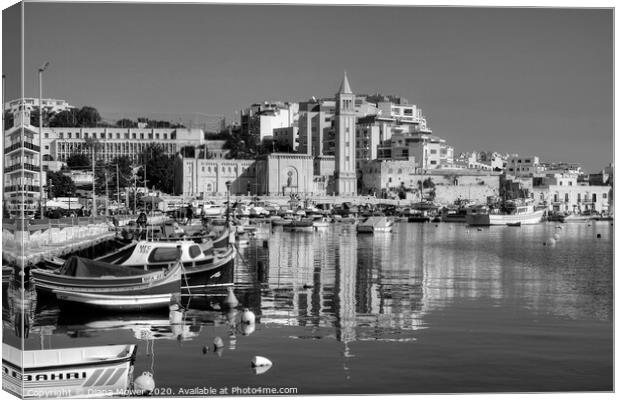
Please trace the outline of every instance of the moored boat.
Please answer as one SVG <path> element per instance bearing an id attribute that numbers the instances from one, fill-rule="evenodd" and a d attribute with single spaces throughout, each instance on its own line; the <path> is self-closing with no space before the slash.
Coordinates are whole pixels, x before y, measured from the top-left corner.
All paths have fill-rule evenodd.
<path id="1" fill-rule="evenodd" d="M 508 212 L 504 213 L 489 210 L 486 206 L 473 207 L 466 217 L 468 225 L 475 226 L 506 225 L 509 223 L 519 223 L 522 225 L 537 224 L 541 222 L 545 211 L 543 208 L 538 210 L 531 204 L 525 204 L 523 205 L 513 205 L 508 208 Z"/>
<path id="2" fill-rule="evenodd" d="M 367 233 L 388 232 L 392 232 L 393 223 L 391 220 L 385 217 L 369 217 L 357 225 L 357 233 Z"/>
<path id="3" fill-rule="evenodd" d="M 132 380 L 133 366 L 136 356 L 136 346 L 132 344 L 80 347 L 39 350 L 23 350 L 3 343 L 2 353 L 3 389 L 23 398 L 68 397 L 91 397 L 96 394 L 98 398 L 104 394 L 110 392 L 120 395 L 126 395 L 129 391 Z"/>
<path id="4" fill-rule="evenodd" d="M 39 290 L 55 293 L 60 302 L 75 303 L 85 305 L 101 306 L 105 308 L 122 310 L 145 309 L 161 307 L 169 303 L 173 293 L 180 293 L 181 289 L 182 263 L 177 261 L 173 267 L 165 270 L 147 271 L 132 268 L 73 256 L 60 268 L 56 270 L 36 269 L 31 270 L 31 274 L 35 287 Z M 114 301 L 99 303 L 94 303 L 89 300 L 97 297 Z"/>
<path id="5" fill-rule="evenodd" d="M 312 231 L 314 230 L 313 221 L 310 219 L 303 218 L 305 219 L 291 221 L 291 223 L 283 226 L 284 231 L 285 230 L 298 231 Z"/>
<path id="6" fill-rule="evenodd" d="M 180 260 L 183 265 L 183 275 L 181 285 L 185 287 L 211 286 L 229 285 L 233 283 L 234 263 L 235 250 L 231 245 L 224 248 L 215 248 L 212 243 L 198 244 L 190 241 L 168 242 L 157 242 L 141 241 L 134 248 L 132 252 L 115 259 L 107 258 L 108 262 L 135 269 L 152 271 L 170 268 L 175 264 L 180 252 Z"/>
<path id="7" fill-rule="evenodd" d="M 313 227 L 316 228 L 326 228 L 330 226 L 330 220 L 326 217 L 321 217 L 313 220 Z"/>

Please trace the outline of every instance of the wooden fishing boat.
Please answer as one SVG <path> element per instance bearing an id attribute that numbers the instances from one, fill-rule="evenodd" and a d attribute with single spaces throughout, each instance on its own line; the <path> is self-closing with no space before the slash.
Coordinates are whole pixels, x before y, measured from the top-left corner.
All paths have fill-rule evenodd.
<path id="1" fill-rule="evenodd" d="M 113 310 L 142 310 L 162 307 L 168 305 L 173 293 L 180 293 L 181 289 L 182 263 L 177 261 L 172 268 L 162 270 L 146 271 L 73 256 L 60 268 L 56 270 L 36 269 L 31 270 L 31 276 L 37 290 L 51 292 L 55 294 L 61 306 L 70 306 L 81 305 Z"/>
<path id="2" fill-rule="evenodd" d="M 179 296 L 180 292 L 174 293 L 149 294 L 139 295 L 110 295 L 99 293 L 91 293 L 75 291 L 71 291 L 55 289 L 53 292 L 60 304 L 61 308 L 87 307 L 116 312 L 121 311 L 140 311 L 167 308 L 170 304 L 174 302 L 175 296 Z"/>
<path id="3" fill-rule="evenodd" d="M 197 287 L 229 285 L 233 283 L 234 263 L 235 251 L 231 245 L 224 248 L 215 248 L 211 242 L 197 244 L 191 241 L 162 242 L 140 241 L 129 251 L 104 257 L 103 261 L 139 270 L 152 271 L 171 268 L 175 264 L 180 252 L 180 259 L 183 265 L 183 275 L 181 283 L 181 287 Z"/>
<path id="4" fill-rule="evenodd" d="M 305 219 L 291 221 L 291 223 L 283 226 L 284 231 L 285 230 L 296 231 L 313 231 L 314 229 L 313 223 L 312 219 L 308 219 L 304 218 Z"/>
<path id="5" fill-rule="evenodd" d="M 271 219 L 271 222 L 272 226 L 281 226 L 290 225 L 293 221 L 292 219 L 288 218 L 284 218 L 278 217 L 280 218 L 275 218 Z"/>
<path id="6" fill-rule="evenodd" d="M 2 389 L 22 398 L 50 398 L 103 396 L 107 393 L 113 393 L 117 395 L 126 395 L 130 388 L 137 348 L 134 344 L 78 347 L 42 350 L 23 350 L 3 343 L 2 352 Z"/>

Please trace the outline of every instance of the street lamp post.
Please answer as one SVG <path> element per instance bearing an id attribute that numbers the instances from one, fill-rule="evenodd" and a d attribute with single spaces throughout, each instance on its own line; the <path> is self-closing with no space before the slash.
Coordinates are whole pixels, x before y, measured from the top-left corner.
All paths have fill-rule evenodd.
<path id="1" fill-rule="evenodd" d="M 42 149 L 43 151 L 42 140 L 43 133 L 42 130 L 43 113 L 42 92 L 42 85 L 43 73 L 48 66 L 49 66 L 49 62 L 45 62 L 38 70 L 39 92 L 39 182 L 40 186 L 39 190 L 40 194 L 40 218 L 42 219 L 44 215 L 43 181 Z"/>
<path id="2" fill-rule="evenodd" d="M 228 226 L 230 218 L 230 189 L 231 183 L 230 181 L 226 181 L 225 183 L 227 190 L 227 201 L 226 216 L 226 220 L 227 226 Z"/>

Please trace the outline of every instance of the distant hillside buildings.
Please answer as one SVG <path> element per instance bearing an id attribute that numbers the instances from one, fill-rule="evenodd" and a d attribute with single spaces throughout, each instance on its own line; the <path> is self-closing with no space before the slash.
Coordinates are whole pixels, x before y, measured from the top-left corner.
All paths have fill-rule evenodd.
<path id="1" fill-rule="evenodd" d="M 56 169 L 73 154 L 92 154 L 91 143 L 97 141 L 96 161 L 108 162 L 119 156 L 127 156 L 140 163 L 139 156 L 150 143 L 162 144 L 166 154 L 174 156 L 175 194 L 191 197 L 222 196 L 227 192 L 227 181 L 233 194 L 286 195 L 293 193 L 313 195 L 363 195 L 444 202 L 466 199 L 481 203 L 505 193 L 523 193 L 557 211 L 610 210 L 612 201 L 613 166 L 606 167 L 600 174 L 585 175 L 578 164 L 543 162 L 535 155 L 523 156 L 493 152 L 456 153 L 447 141 L 434 133 L 420 108 L 397 96 L 354 94 L 346 72 L 334 97 L 311 99 L 299 102 L 271 102 L 257 103 L 240 112 L 240 124 L 234 128 L 260 142 L 273 141 L 279 150 L 252 160 L 231 160 L 224 140 L 208 140 L 204 130 L 180 128 L 107 128 L 43 127 L 40 149 L 38 127 L 30 125 L 30 111 L 39 104 L 37 99 L 15 100 L 5 104 L 5 111 L 13 114 L 15 126 L 5 132 L 5 198 L 16 204 L 37 204 L 41 185 L 46 186 L 46 178 L 39 176 L 39 154 L 43 157 L 44 169 Z M 65 100 L 45 99 L 42 104 L 52 113 L 73 108 Z M 189 147 L 202 148 L 208 149 L 189 157 L 181 150 Z"/>

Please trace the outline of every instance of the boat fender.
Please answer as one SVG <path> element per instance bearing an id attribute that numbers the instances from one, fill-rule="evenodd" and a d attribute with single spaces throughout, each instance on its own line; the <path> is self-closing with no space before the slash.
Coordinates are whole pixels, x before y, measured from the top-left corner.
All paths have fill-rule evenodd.
<path id="1" fill-rule="evenodd" d="M 550 246 L 554 246 L 556 244 L 556 240 L 552 237 L 548 239 L 548 242 Z"/>
<path id="2" fill-rule="evenodd" d="M 217 349 L 224 347 L 224 343 L 222 339 L 218 336 L 219 337 L 215 337 L 213 341 L 214 348 L 217 352 Z"/>
<path id="3" fill-rule="evenodd" d="M 596 237 L 600 239 L 601 238 L 601 234 L 599 232 L 599 235 L 598 233 Z"/>
<path id="4" fill-rule="evenodd" d="M 151 373 L 145 371 L 139 377 L 134 380 L 134 391 L 138 392 L 144 395 L 150 394 L 154 390 L 155 386 L 153 377 Z"/>
<path id="5" fill-rule="evenodd" d="M 272 366 L 272 362 L 268 359 L 264 357 L 260 356 L 256 356 L 251 359 L 251 366 L 253 367 Z"/>
<path id="6" fill-rule="evenodd" d="M 560 237 L 559 233 L 555 233 L 553 236 L 553 238 L 557 241 L 559 241 Z"/>
<path id="7" fill-rule="evenodd" d="M 207 345 L 204 345 L 202 349 L 202 353 L 205 355 L 207 354 L 209 349 Z"/>
<path id="8" fill-rule="evenodd" d="M 247 308 L 245 308 L 242 313 L 241 318 L 241 322 L 245 324 L 254 324 L 255 322 L 255 314 Z"/>

